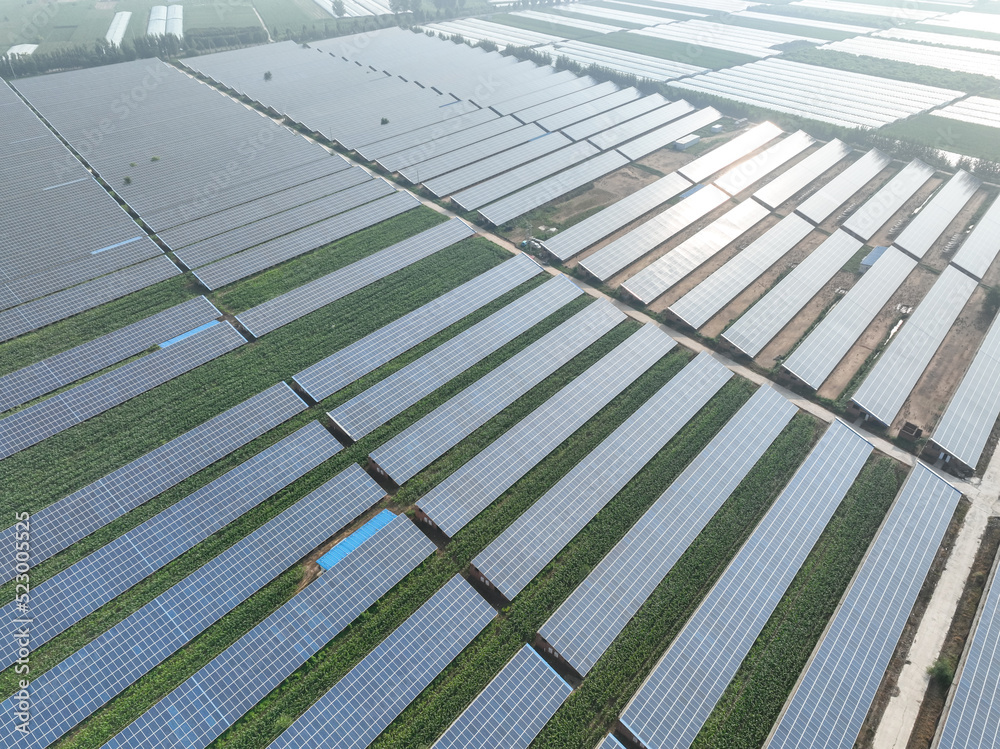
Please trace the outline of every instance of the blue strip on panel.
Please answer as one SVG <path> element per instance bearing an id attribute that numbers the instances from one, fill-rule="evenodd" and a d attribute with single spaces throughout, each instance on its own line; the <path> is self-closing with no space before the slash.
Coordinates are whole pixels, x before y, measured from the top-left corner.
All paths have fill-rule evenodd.
<path id="1" fill-rule="evenodd" d="M 103 252 L 109 250 L 140 240 L 143 237 L 138 236 L 127 240 L 105 247 L 99 249 L 91 252 L 90 254 L 95 255 Z"/>
<path id="2" fill-rule="evenodd" d="M 186 332 L 160 344 L 159 348 L 165 348 L 184 339 L 196 334 L 217 324 L 218 320 L 212 320 L 212 321 Z"/>
<path id="3" fill-rule="evenodd" d="M 76 183 L 85 181 L 91 178 L 87 177 L 83 177 L 77 179 L 43 188 L 42 191 L 46 191 L 54 189 Z"/>
<path id="4" fill-rule="evenodd" d="M 379 530 L 389 524 L 397 516 L 389 510 L 382 510 L 380 513 L 346 538 L 338 543 L 319 559 L 317 563 L 325 570 L 330 569 Z"/>

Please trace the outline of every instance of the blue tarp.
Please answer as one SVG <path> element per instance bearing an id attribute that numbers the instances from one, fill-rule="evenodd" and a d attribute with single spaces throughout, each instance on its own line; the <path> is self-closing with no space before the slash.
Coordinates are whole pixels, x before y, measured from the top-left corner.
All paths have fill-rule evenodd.
<path id="1" fill-rule="evenodd" d="M 394 519 L 396 515 L 388 510 L 384 510 L 346 538 L 338 543 L 319 559 L 317 563 L 325 570 L 329 570 L 349 553 L 355 549 Z"/>
<path id="2" fill-rule="evenodd" d="M 702 189 L 705 185 L 701 184 L 697 184 L 680 195 L 680 198 L 683 199 L 688 197 L 692 195 Z"/>
<path id="3" fill-rule="evenodd" d="M 160 348 L 165 348 L 186 338 L 204 330 L 217 324 L 218 321 L 214 320 L 173 338 L 160 344 Z"/>

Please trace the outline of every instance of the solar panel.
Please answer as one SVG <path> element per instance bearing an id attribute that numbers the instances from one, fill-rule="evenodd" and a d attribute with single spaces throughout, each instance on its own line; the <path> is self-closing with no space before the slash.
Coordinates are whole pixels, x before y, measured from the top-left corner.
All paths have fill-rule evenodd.
<path id="1" fill-rule="evenodd" d="M 1000 412 L 1000 391 L 997 387 L 997 365 L 1000 359 L 1000 318 L 996 318 L 990 327 L 974 358 L 931 437 L 932 442 L 971 469 L 976 467 L 985 448 L 990 434 Z"/>
<path id="2" fill-rule="evenodd" d="M 557 276 L 519 298 L 366 390 L 329 413 L 330 417 L 351 439 L 356 441 L 483 359 L 583 293 L 577 286 L 564 276 Z"/>
<path id="3" fill-rule="evenodd" d="M 178 334 L 192 330 L 220 316 L 220 312 L 204 296 L 199 296 L 134 323 L 6 375 L 0 378 L 0 411 L 4 411 L 32 400 L 144 351 L 151 346 L 172 338 Z"/>
<path id="4" fill-rule="evenodd" d="M 612 148 L 691 112 L 696 108 L 684 100 L 678 100 L 667 104 L 642 115 L 591 136 L 588 140 L 602 151 Z"/>
<path id="5" fill-rule="evenodd" d="M 271 691 L 433 552 L 436 547 L 404 516 L 399 516 L 362 544 L 181 685 L 106 744 L 109 749 L 138 746 L 168 749 L 203 749 Z"/>
<path id="6" fill-rule="evenodd" d="M 501 153 L 530 142 L 536 142 L 544 147 L 549 143 L 555 143 L 557 147 L 568 142 L 561 134 L 555 134 L 551 137 L 541 128 L 533 124 L 527 124 L 511 129 L 506 129 L 491 137 L 471 142 L 463 147 L 452 145 L 438 155 L 404 166 L 399 169 L 401 175 L 413 184 L 424 184 L 436 194 L 443 194 L 438 191 L 436 178 L 451 172 L 475 165 L 479 161 L 487 160 Z"/>
<path id="7" fill-rule="evenodd" d="M 613 735 L 607 735 L 597 749 L 626 749 Z"/>
<path id="8" fill-rule="evenodd" d="M 530 645 L 525 645 L 474 700 L 432 747 L 443 749 L 485 749 L 502 746 L 506 749 L 526 749 L 570 693 L 572 689 L 538 654 Z"/>
<path id="9" fill-rule="evenodd" d="M 883 424 L 889 425 L 902 408 L 904 403 L 960 313 L 977 285 L 976 281 L 949 264 L 881 356 L 854 395 L 852 401 Z"/>
<path id="10" fill-rule="evenodd" d="M 1000 638 L 1000 591 L 995 566 L 978 612 L 978 619 L 950 696 L 951 702 L 941 726 L 938 741 L 940 749 L 996 748 L 1000 743 L 1000 723 L 996 720 L 997 708 L 997 685 L 1000 680 L 1000 668 L 996 656 L 996 648 Z"/>
<path id="11" fill-rule="evenodd" d="M 495 225 L 499 226 L 533 209 L 550 202 L 629 163 L 628 159 L 614 150 L 597 156 L 556 174 L 542 181 L 479 209 L 480 214 Z"/>
<path id="12" fill-rule="evenodd" d="M 182 273 L 167 256 L 159 256 L 143 262 L 45 297 L 0 312 L 0 343 L 137 291 Z"/>
<path id="13" fill-rule="evenodd" d="M 373 651 L 316 702 L 271 744 L 272 748 L 315 746 L 361 749 L 369 745 L 410 702 L 486 627 L 496 613 L 463 578 L 456 575 Z"/>
<path id="14" fill-rule="evenodd" d="M 873 450 L 872 445 L 839 420 L 830 427 L 663 656 L 623 712 L 620 722 L 646 746 L 689 746 L 699 732 L 822 531 Z"/>
<path id="15" fill-rule="evenodd" d="M 778 176 L 753 194 L 754 198 L 772 210 L 776 209 L 850 154 L 852 149 L 839 140 L 834 139 L 801 161 Z"/>
<path id="16" fill-rule="evenodd" d="M 269 195 L 260 197 L 160 232 L 156 236 L 175 250 L 191 246 L 197 246 L 204 249 L 221 240 L 219 235 L 242 236 L 244 244 L 255 239 L 259 242 L 272 223 L 263 219 L 279 220 L 273 217 L 309 216 L 318 206 L 305 207 L 325 199 L 326 204 L 317 215 L 331 215 L 322 211 L 345 210 L 344 201 L 351 201 L 356 191 L 350 190 L 366 183 L 374 184 L 372 177 L 362 167 L 350 166 L 340 157 L 322 162 L 329 165 L 330 173 Z M 302 224 L 294 221 L 284 224 L 297 229 Z M 204 244 L 199 243 L 215 238 Z M 243 228 L 252 225 L 253 229 Z"/>
<path id="17" fill-rule="evenodd" d="M 545 118 L 556 116 L 570 109 L 574 109 L 582 104 L 597 103 L 603 98 L 620 90 L 613 82 L 607 81 L 567 95 L 554 98 L 550 98 L 531 107 L 517 111 L 516 116 L 524 122 L 537 122 Z M 549 131 L 559 128 L 545 127 Z"/>
<path id="18" fill-rule="evenodd" d="M 194 273 L 200 282 L 209 289 L 217 289 L 253 274 L 401 214 L 419 205 L 419 200 L 410 194 L 403 192 L 394 192 L 371 202 L 243 251 L 224 258 L 217 262 L 200 267 Z"/>
<path id="19" fill-rule="evenodd" d="M 729 200 L 725 192 L 709 184 L 631 231 L 608 244 L 582 261 L 579 265 L 600 281 L 606 281 L 672 237 Z"/>
<path id="20" fill-rule="evenodd" d="M 669 311 L 693 328 L 700 328 L 809 234 L 814 227 L 796 214 L 790 214 L 784 218 L 669 307 Z"/>
<path id="21" fill-rule="evenodd" d="M 582 675 L 586 675 L 705 526 L 753 467 L 798 410 L 772 388 L 763 386 L 737 413 L 600 563 L 539 630 L 542 637 Z"/>
<path id="22" fill-rule="evenodd" d="M 169 347 L 140 358 L 0 420 L 0 459 L 10 456 L 126 401 L 246 343 L 244 339 L 228 322 L 216 324 Z"/>
<path id="23" fill-rule="evenodd" d="M 370 456 L 371 461 L 397 484 L 401 485 L 452 447 L 624 320 L 626 316 L 609 302 L 599 299 L 533 343 L 470 386 L 376 449 Z"/>
<path id="24" fill-rule="evenodd" d="M 716 186 L 735 196 L 769 174 L 778 169 L 817 142 L 801 129 L 754 156 L 729 169 L 713 182 Z"/>
<path id="25" fill-rule="evenodd" d="M 571 166 L 598 153 L 598 149 L 585 142 L 578 142 L 560 149 L 519 167 L 510 170 L 453 195 L 452 200 L 464 210 L 473 210 Z"/>
<path id="26" fill-rule="evenodd" d="M 597 116 L 615 108 L 641 98 L 641 93 L 634 88 L 630 87 L 602 97 L 539 119 L 536 123 L 548 130 L 562 130 L 573 124 Z"/>
<path id="27" fill-rule="evenodd" d="M 664 355 L 674 348 L 675 342 L 653 324 L 647 324 L 539 407 L 419 500 L 417 506 L 448 535 L 453 536 L 468 522 L 530 470 Z"/>
<path id="28" fill-rule="evenodd" d="M 732 373 L 706 353 L 702 353 L 661 389 L 544 495 L 472 561 L 473 566 L 511 601 L 556 555 L 642 468 L 708 401 L 731 378 Z"/>
<path id="29" fill-rule="evenodd" d="M 770 215 L 768 210 L 753 200 L 746 200 L 733 208 L 700 231 L 667 252 L 624 282 L 620 287 L 644 304 L 648 304 L 658 297 L 724 248 Z"/>
<path id="30" fill-rule="evenodd" d="M 32 592 L 33 625 L 32 638 L 34 646 L 42 644 L 157 570 L 335 454 L 342 448 L 318 422 L 312 422 L 272 446 L 34 588 Z M 6 650 L 0 661 L 5 667 L 17 659 L 16 648 Z M 12 603 L 2 609 L 9 623 L 16 618 Z"/>
<path id="31" fill-rule="evenodd" d="M 36 746 L 56 739 L 159 664 L 260 589 L 318 545 L 382 498 L 385 493 L 356 463 L 351 466 L 177 583 L 172 587 L 32 682 L 32 737 Z"/>
<path id="32" fill-rule="evenodd" d="M 995 200 L 991 205 L 959 249 L 952 260 L 953 264 L 975 277 L 981 280 L 1000 250 L 1000 244 L 996 240 L 1000 230 L 1000 200 Z"/>
<path id="33" fill-rule="evenodd" d="M 429 180 L 424 180 L 424 187 L 438 197 L 444 197 L 518 166 L 564 147 L 572 142 L 559 133 L 544 133 L 518 146 L 475 161 L 463 167 Z"/>
<path id="34" fill-rule="evenodd" d="M 542 245 L 548 252 L 561 261 L 565 261 L 634 220 L 654 209 L 691 187 L 691 183 L 676 173 L 671 173 L 648 185 L 567 229 L 551 237 L 542 240 Z"/>
<path id="35" fill-rule="evenodd" d="M 828 217 L 890 164 L 891 159 L 876 149 L 872 149 L 852 164 L 799 205 L 795 212 L 816 225 L 823 223 Z"/>
<path id="36" fill-rule="evenodd" d="M 493 110 L 473 108 L 472 111 L 421 127 L 416 128 L 392 137 L 379 140 L 361 147 L 358 152 L 365 160 L 377 162 L 389 171 L 397 171 L 397 168 L 391 166 L 393 159 L 411 150 L 420 151 L 435 148 L 438 141 L 449 136 L 456 136 L 460 133 L 466 133 L 489 122 L 498 122 L 501 118 Z M 520 124 L 511 118 L 507 118 L 507 127 L 514 127 Z M 461 146 L 474 141 L 474 139 L 462 142 Z"/>
<path id="37" fill-rule="evenodd" d="M 867 554 L 792 695 L 766 746 L 771 748 L 802 747 L 825 749 L 853 747 L 907 620 L 960 497 L 960 493 L 921 464 L 917 463 Z"/>
<path id="38" fill-rule="evenodd" d="M 284 383 L 280 383 L 217 416 L 47 507 L 32 514 L 33 538 L 31 548 L 32 565 L 36 565 L 163 492 L 305 409 L 307 405 Z M 15 525 L 0 533 L 0 548 L 14 549 Z M 12 580 L 14 573 L 13 564 L 0 573 L 0 581 Z"/>
<path id="39" fill-rule="evenodd" d="M 295 375 L 292 380 L 318 402 L 504 294 L 525 281 L 541 273 L 542 268 L 526 255 L 522 254 L 514 257 L 409 313 Z"/>
<path id="40" fill-rule="evenodd" d="M 723 116 L 711 106 L 696 111 L 637 138 L 621 146 L 617 150 L 631 160 L 636 160 L 657 150 L 668 146 L 679 138 L 689 134 L 716 121 Z"/>
<path id="41" fill-rule="evenodd" d="M 843 229 L 865 241 L 869 240 L 923 185 L 933 174 L 935 170 L 918 159 L 914 159 L 883 186 L 844 222 Z"/>
<path id="42" fill-rule="evenodd" d="M 756 357 L 763 349 L 841 269 L 858 251 L 864 244 L 839 228 L 799 264 L 729 328 L 722 336 L 725 340 L 751 358 Z"/>
<path id="43" fill-rule="evenodd" d="M 814 389 L 818 389 L 832 372 L 917 264 L 917 261 L 890 246 L 815 327 L 782 364 L 783 368 Z"/>
<path id="44" fill-rule="evenodd" d="M 922 206 L 918 214 L 896 238 L 892 244 L 918 259 L 922 258 L 936 240 L 946 229 L 981 186 L 981 181 L 960 169 L 926 205 Z"/>
<path id="45" fill-rule="evenodd" d="M 747 131 L 679 168 L 678 172 L 693 182 L 698 183 L 730 166 L 783 134 L 781 128 L 769 122 L 765 122 L 751 128 Z"/>
<path id="46" fill-rule="evenodd" d="M 474 234 L 474 230 L 458 218 L 450 220 L 393 245 L 347 266 L 265 302 L 238 315 L 239 322 L 256 337 L 261 336 L 416 262 Z"/>

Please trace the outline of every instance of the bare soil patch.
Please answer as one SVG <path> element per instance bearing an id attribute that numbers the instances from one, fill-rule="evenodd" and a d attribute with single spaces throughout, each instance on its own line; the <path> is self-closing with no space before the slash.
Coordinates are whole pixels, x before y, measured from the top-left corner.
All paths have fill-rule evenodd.
<path id="1" fill-rule="evenodd" d="M 935 274 L 918 266 L 907 278 L 853 346 L 816 393 L 820 398 L 837 399 L 874 350 L 880 346 L 902 314 L 897 310 L 897 306 L 914 307 L 922 300 L 937 278 Z"/>
<path id="2" fill-rule="evenodd" d="M 976 193 L 965 207 L 937 239 L 921 260 L 921 263 L 942 272 L 950 260 L 954 255 L 956 248 L 945 254 L 945 247 L 952 236 L 958 232 L 964 232 L 966 226 L 982 205 L 988 196 L 985 191 L 981 190 Z"/>

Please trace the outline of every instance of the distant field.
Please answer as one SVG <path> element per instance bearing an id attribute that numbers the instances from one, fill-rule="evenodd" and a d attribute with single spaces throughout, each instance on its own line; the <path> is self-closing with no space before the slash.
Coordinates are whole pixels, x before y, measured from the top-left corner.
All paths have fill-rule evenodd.
<path id="1" fill-rule="evenodd" d="M 888 136 L 904 139 L 969 156 L 996 160 L 1000 159 L 1000 132 L 995 128 L 925 114 L 890 125 L 883 129 L 882 133 Z"/>
<path id="2" fill-rule="evenodd" d="M 0 54 L 5 53 L 9 46 L 20 43 L 40 44 L 39 52 L 55 51 L 81 45 L 89 46 L 104 37 L 116 12 L 129 11 L 133 13 L 125 35 L 127 41 L 145 35 L 150 9 L 156 4 L 169 4 L 167 0 L 110 0 L 106 2 L 26 2 L 22 0 L 0 0 Z M 261 27 L 251 0 L 184 0 L 184 29 L 235 28 Z M 300 30 L 303 25 L 328 16 L 310 0 L 256 0 L 261 16 L 272 32 L 275 27 Z"/>
<path id="3" fill-rule="evenodd" d="M 755 61 L 757 58 L 738 53 L 701 46 L 623 32 L 619 32 L 601 36 L 600 40 L 590 39 L 605 46 L 639 53 L 683 63 L 714 69 L 718 69 L 740 65 Z"/>

